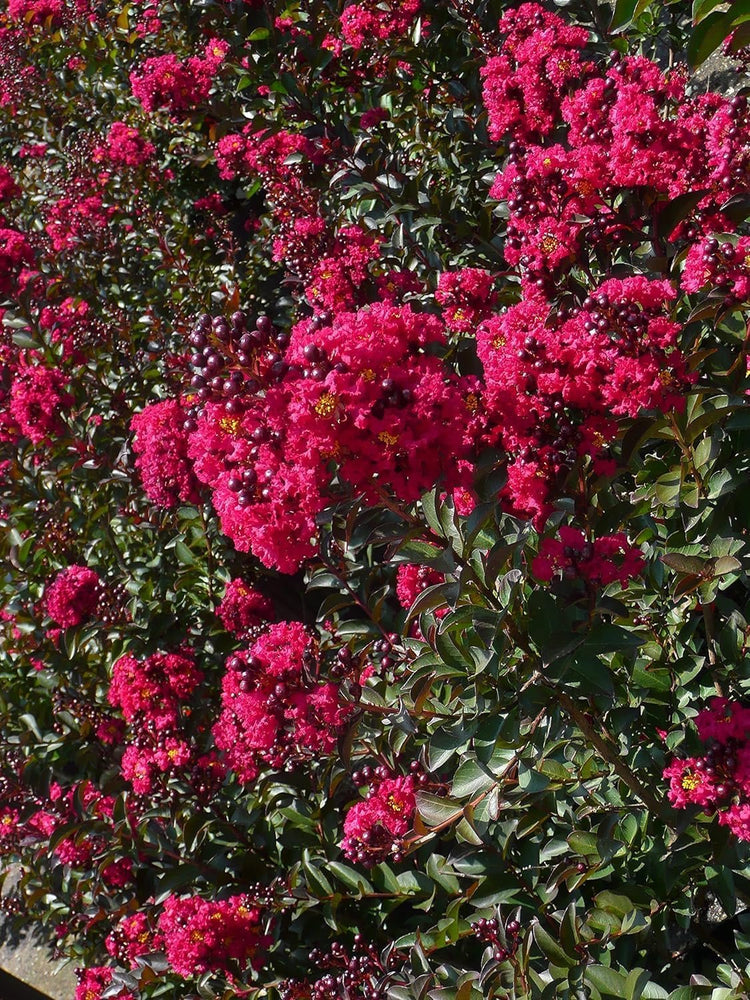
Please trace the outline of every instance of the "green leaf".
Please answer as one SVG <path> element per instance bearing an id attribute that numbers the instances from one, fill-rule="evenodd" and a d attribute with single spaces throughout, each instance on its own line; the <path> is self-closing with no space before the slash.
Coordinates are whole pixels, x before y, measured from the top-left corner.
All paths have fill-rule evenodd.
<path id="1" fill-rule="evenodd" d="M 463 807 L 456 801 L 438 796 L 421 790 L 417 792 L 416 799 L 417 812 L 428 827 L 434 827 L 449 824 L 463 815 Z"/>
<path id="2" fill-rule="evenodd" d="M 573 831 L 567 838 L 567 842 L 575 853 L 584 857 L 594 858 L 598 860 L 599 856 L 598 839 L 593 833 L 582 831 Z"/>
<path id="3" fill-rule="evenodd" d="M 327 862 L 326 870 L 331 873 L 343 883 L 344 885 L 361 893 L 373 893 L 374 889 L 371 883 L 359 872 L 353 868 L 347 865 L 337 861 Z"/>
<path id="4" fill-rule="evenodd" d="M 685 220 L 705 196 L 707 192 L 703 189 L 682 194 L 667 202 L 660 212 L 657 219 L 658 231 L 662 238 L 667 239 L 679 223 Z"/>
<path id="5" fill-rule="evenodd" d="M 533 936 L 536 943 L 544 955 L 555 965 L 567 968 L 572 968 L 579 963 L 577 958 L 566 953 L 558 942 L 542 927 L 540 923 L 536 922 L 533 926 Z"/>
<path id="6" fill-rule="evenodd" d="M 623 974 L 602 965 L 588 965 L 585 971 L 585 978 L 587 982 L 596 987 L 604 997 L 627 998 L 627 979 Z"/>
<path id="7" fill-rule="evenodd" d="M 457 798 L 471 798 L 491 787 L 496 779 L 475 759 L 471 758 L 463 761 L 455 773 L 450 794 Z"/>
<path id="8" fill-rule="evenodd" d="M 612 19 L 610 23 L 610 31 L 616 30 L 626 25 L 631 22 L 634 16 L 638 0 L 617 0 Z"/>
<path id="9" fill-rule="evenodd" d="M 660 561 L 672 569 L 678 572 L 695 576 L 703 576 L 710 563 L 710 560 L 695 556 L 684 555 L 676 552 L 671 552 L 660 555 Z"/>
<path id="10" fill-rule="evenodd" d="M 730 8 L 730 11 L 724 12 L 714 10 L 706 15 L 704 19 L 695 27 L 688 41 L 686 51 L 690 65 L 695 68 L 701 65 L 720 45 L 726 36 L 731 32 L 732 20 L 732 12 Z"/>
<path id="11" fill-rule="evenodd" d="M 196 561 L 195 557 L 187 545 L 182 540 L 177 540 L 174 545 L 174 551 L 179 561 L 184 565 L 195 565 Z"/>
<path id="12" fill-rule="evenodd" d="M 626 896 L 614 893 L 608 890 L 604 890 L 595 896 L 595 900 L 597 907 L 607 912 L 612 913 L 621 918 L 632 912 L 635 908 L 633 902 Z"/>
<path id="13" fill-rule="evenodd" d="M 719 6 L 723 6 L 726 0 L 693 0 L 692 9 L 692 19 L 695 25 L 699 23 L 712 11 Z"/>
<path id="14" fill-rule="evenodd" d="M 330 882 L 320 868 L 314 865 L 308 860 L 303 860 L 302 864 L 302 868 L 305 874 L 308 888 L 318 898 L 331 896 L 333 893 L 333 887 Z"/>

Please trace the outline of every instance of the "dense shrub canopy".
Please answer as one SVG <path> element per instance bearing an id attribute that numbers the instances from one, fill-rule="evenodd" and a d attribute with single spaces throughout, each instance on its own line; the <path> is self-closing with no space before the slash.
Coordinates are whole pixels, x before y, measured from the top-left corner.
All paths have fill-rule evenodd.
<path id="1" fill-rule="evenodd" d="M 486 998 L 743 998 L 750 992 L 750 701 L 748 604 L 750 208 L 750 110 L 743 73 L 750 36 L 739 2 L 559 4 L 406 0 L 277 4 L 252 0 L 95 4 L 85 0 L 11 0 L 0 4 L 0 844 L 5 910 L 21 923 L 38 921 L 80 972 L 76 999 L 191 997 L 284 1000 L 482 1000 Z M 723 41 L 738 58 L 729 86 L 710 86 L 693 68 Z"/>

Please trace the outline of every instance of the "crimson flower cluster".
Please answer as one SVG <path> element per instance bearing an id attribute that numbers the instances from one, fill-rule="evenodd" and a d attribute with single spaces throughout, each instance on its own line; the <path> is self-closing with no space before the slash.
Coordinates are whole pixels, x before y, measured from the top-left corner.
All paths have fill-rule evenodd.
<path id="1" fill-rule="evenodd" d="M 75 627 L 95 616 L 106 594 L 106 586 L 97 573 L 85 566 L 71 565 L 59 573 L 51 584 L 47 587 L 44 600 L 47 613 L 54 623 L 63 628 Z"/>
<path id="2" fill-rule="evenodd" d="M 613 473 L 616 467 L 606 448 L 618 433 L 617 417 L 634 417 L 644 409 L 665 411 L 682 405 L 685 391 L 694 379 L 677 344 L 681 326 L 670 317 L 669 309 L 677 294 L 669 282 L 637 276 L 607 279 L 579 307 L 557 309 L 537 292 L 481 325 L 477 335 L 478 352 L 484 366 L 486 385 L 483 398 L 495 416 L 502 443 L 512 457 L 506 493 L 513 508 L 542 524 L 547 519 L 551 491 L 579 457 L 588 457 L 599 474 Z"/>
<path id="3" fill-rule="evenodd" d="M 566 579 L 580 578 L 598 586 L 605 587 L 616 581 L 624 587 L 645 568 L 645 561 L 639 549 L 631 545 L 624 533 L 599 537 L 590 542 L 580 530 L 565 526 L 559 529 L 558 538 L 546 538 L 542 541 L 539 552 L 532 562 L 532 572 L 540 580 L 550 582 L 559 573 Z"/>
<path id="4" fill-rule="evenodd" d="M 151 159 L 156 151 L 153 144 L 142 137 L 138 129 L 121 121 L 115 121 L 111 125 L 103 142 L 94 149 L 93 157 L 95 161 L 118 167 L 130 167 L 135 168 L 143 165 Z"/>
<path id="5" fill-rule="evenodd" d="M 707 746 L 705 753 L 697 757 L 677 758 L 663 771 L 664 778 L 669 780 L 668 800 L 677 808 L 685 809 L 693 805 L 708 813 L 716 813 L 720 824 L 726 826 L 739 840 L 750 841 L 750 709 L 726 698 L 713 698 L 708 707 L 697 714 L 694 720 L 699 737 Z"/>
<path id="6" fill-rule="evenodd" d="M 275 618 L 272 601 L 258 590 L 249 586 L 242 579 L 232 579 L 227 583 L 224 595 L 217 609 L 217 614 L 226 630 L 239 638 Z"/>
<path id="7" fill-rule="evenodd" d="M 365 773 L 362 778 L 371 784 L 366 798 L 349 808 L 344 821 L 344 838 L 341 843 L 341 848 L 348 859 L 369 867 L 388 859 L 399 862 L 403 856 L 404 838 L 411 829 L 416 806 L 416 790 L 420 783 L 417 775 L 413 773 L 397 777 L 384 777 L 376 772 L 369 776 Z"/>
<path id="8" fill-rule="evenodd" d="M 153 926 L 149 914 L 141 910 L 122 918 L 106 939 L 105 945 L 108 953 L 121 964 L 133 968 L 137 965 L 137 959 L 150 954 L 165 951 L 166 942 L 163 934 Z"/>
<path id="9" fill-rule="evenodd" d="M 131 425 L 134 435 L 133 447 L 137 455 L 135 464 L 139 470 L 145 492 L 154 502 L 166 507 L 176 506 L 180 502 L 199 502 L 199 486 L 187 456 L 187 442 L 183 429 L 186 417 L 183 408 L 178 400 L 165 400 L 150 405 L 132 418 Z"/>
<path id="10" fill-rule="evenodd" d="M 209 971 L 226 971 L 234 969 L 238 973 L 248 968 L 260 968 L 263 961 L 263 954 L 273 939 L 263 931 L 263 912 L 247 895 L 239 894 L 220 901 L 207 900 L 198 896 L 169 896 L 165 901 L 158 923 L 170 965 L 181 976 L 188 977 Z"/>
<path id="11" fill-rule="evenodd" d="M 194 56 L 182 62 L 172 53 L 151 57 L 130 74 L 130 78 L 133 95 L 148 112 L 165 107 L 174 115 L 191 110 L 206 100 L 218 70 L 225 57 L 229 47 L 225 41 L 213 38 L 207 43 L 202 57 Z"/>
<path id="12" fill-rule="evenodd" d="M 31 842 L 47 843 L 54 834 L 66 828 L 71 832 L 56 838 L 52 852 L 63 864 L 72 868 L 87 870 L 106 854 L 109 841 L 108 835 L 103 832 L 84 838 L 76 837 L 75 827 L 82 814 L 102 827 L 112 827 L 114 797 L 101 793 L 91 782 L 85 781 L 64 788 L 55 782 L 51 785 L 47 801 L 40 802 L 26 791 L 24 804 L 26 808 L 33 803 L 39 808 L 29 814 L 22 827 L 23 836 Z M 110 861 L 101 869 L 100 876 L 103 884 L 111 889 L 117 889 L 129 885 L 132 881 L 133 859 L 127 855 Z"/>
<path id="13" fill-rule="evenodd" d="M 216 745 L 225 752 L 226 761 L 242 782 L 252 782 L 264 765 L 279 766 L 333 751 L 343 727 L 354 707 L 341 699 L 340 684 L 318 680 L 319 651 L 311 633 L 299 622 L 279 622 L 268 627 L 247 650 L 238 652 L 229 657 L 222 685 L 222 711 L 213 729 Z"/>
<path id="14" fill-rule="evenodd" d="M 35 446 L 49 442 L 63 433 L 65 426 L 63 417 L 73 401 L 71 395 L 65 391 L 70 379 L 60 371 L 46 366 L 30 352 L 17 360 L 17 365 L 8 400 L 8 416 L 17 429 L 17 433 L 26 436 Z"/>
<path id="15" fill-rule="evenodd" d="M 200 373 L 192 379 L 197 391 L 188 418 L 180 426 L 178 401 L 155 403 L 134 419 L 138 462 L 148 495 L 162 504 L 186 497 L 192 485 L 190 465 L 183 458 L 185 432 L 192 472 L 209 487 L 224 532 L 240 551 L 251 551 L 266 565 L 291 573 L 313 554 L 316 532 L 315 516 L 340 494 L 341 485 L 371 501 L 386 493 L 411 503 L 438 481 L 460 494 L 465 508 L 470 494 L 473 453 L 478 439 L 478 380 L 451 373 L 437 354 L 445 342 L 445 329 L 435 316 L 416 312 L 410 307 L 378 303 L 362 310 L 303 320 L 271 346 L 269 328 L 243 333 L 245 318 L 217 323 L 202 319 L 191 340 L 201 350 L 194 360 Z"/>
<path id="16" fill-rule="evenodd" d="M 102 1000 L 106 992 L 107 997 L 112 997 L 116 1000 L 136 1000 L 136 996 L 126 989 L 122 989 L 117 992 L 111 992 L 110 987 L 112 986 L 113 972 L 112 968 L 107 966 L 95 966 L 77 971 L 78 982 L 75 994 L 75 1000 Z"/>
<path id="17" fill-rule="evenodd" d="M 193 655 L 186 651 L 168 653 L 156 652 L 142 661 L 131 655 L 122 656 L 114 665 L 108 697 L 111 705 L 120 709 L 131 730 L 121 764 L 123 777 L 130 782 L 137 796 L 153 792 L 157 783 L 170 775 L 185 775 L 196 781 L 196 788 L 206 786 L 224 774 L 214 754 L 202 754 L 185 727 L 191 711 L 188 702 L 203 678 L 203 673 L 195 664 Z"/>

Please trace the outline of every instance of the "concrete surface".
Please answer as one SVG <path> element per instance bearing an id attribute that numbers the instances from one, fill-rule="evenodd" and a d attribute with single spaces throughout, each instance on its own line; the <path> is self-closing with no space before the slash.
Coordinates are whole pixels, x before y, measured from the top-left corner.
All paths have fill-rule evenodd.
<path id="1" fill-rule="evenodd" d="M 54 1000 L 73 1000 L 77 982 L 71 965 L 60 969 L 61 961 L 51 959 L 49 948 L 33 934 L 15 935 L 5 923 L 0 928 L 0 968 Z M 11 996 L 2 1000 L 14 1000 Z"/>

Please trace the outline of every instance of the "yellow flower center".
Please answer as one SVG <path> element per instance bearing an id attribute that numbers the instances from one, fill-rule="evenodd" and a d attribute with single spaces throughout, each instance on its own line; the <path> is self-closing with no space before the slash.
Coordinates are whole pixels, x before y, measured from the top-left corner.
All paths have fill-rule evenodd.
<path id="1" fill-rule="evenodd" d="M 398 440 L 398 436 L 390 433 L 386 431 L 381 431 L 378 435 L 378 440 L 382 443 L 390 447 L 392 447 L 397 444 Z"/>
<path id="2" fill-rule="evenodd" d="M 237 435 L 240 425 L 240 420 L 238 417 L 224 416 L 219 419 L 219 424 L 222 429 L 233 436 Z"/>
<path id="3" fill-rule="evenodd" d="M 693 791 L 701 785 L 701 781 L 697 774 L 688 771 L 682 776 L 681 783 L 682 788 L 687 791 Z"/>
<path id="4" fill-rule="evenodd" d="M 337 397 L 329 391 L 324 391 L 313 407 L 317 415 L 323 417 L 330 417 L 335 413 L 337 406 Z"/>

